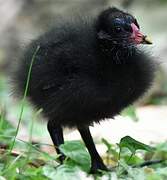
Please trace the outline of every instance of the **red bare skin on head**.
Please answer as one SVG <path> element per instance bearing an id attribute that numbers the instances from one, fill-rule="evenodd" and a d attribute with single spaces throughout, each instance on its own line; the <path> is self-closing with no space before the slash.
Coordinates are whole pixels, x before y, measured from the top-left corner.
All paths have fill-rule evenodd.
<path id="1" fill-rule="evenodd" d="M 139 28 L 133 23 L 131 25 L 133 32 L 131 37 L 137 45 L 138 44 L 139 44 L 143 42 L 144 35 L 140 32 Z"/>

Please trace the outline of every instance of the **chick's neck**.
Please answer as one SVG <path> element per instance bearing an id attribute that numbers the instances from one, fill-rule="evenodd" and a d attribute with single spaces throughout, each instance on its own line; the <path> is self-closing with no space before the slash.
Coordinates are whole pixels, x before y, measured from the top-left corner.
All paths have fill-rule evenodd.
<path id="1" fill-rule="evenodd" d="M 99 43 L 98 50 L 103 58 L 107 61 L 110 61 L 110 63 L 117 64 L 125 64 L 132 63 L 135 55 L 137 51 L 137 47 L 135 45 L 133 46 L 113 44 L 112 42 L 100 41 Z"/>

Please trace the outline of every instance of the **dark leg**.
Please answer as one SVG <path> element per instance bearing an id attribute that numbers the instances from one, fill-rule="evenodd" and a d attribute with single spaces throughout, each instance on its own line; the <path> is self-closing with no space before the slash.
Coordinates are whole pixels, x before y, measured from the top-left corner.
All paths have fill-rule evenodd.
<path id="1" fill-rule="evenodd" d="M 90 154 L 91 158 L 91 173 L 93 173 L 97 172 L 98 169 L 103 170 L 107 170 L 106 166 L 104 165 L 103 161 L 99 155 L 97 151 L 91 135 L 90 131 L 88 127 L 83 127 L 85 128 L 78 128 L 78 129 L 85 144 Z"/>
<path id="2" fill-rule="evenodd" d="M 61 144 L 64 144 L 63 131 L 61 126 L 59 125 L 55 125 L 54 122 L 50 121 L 49 121 L 47 125 L 48 130 L 49 132 L 54 145 L 57 153 L 62 155 L 59 157 L 60 162 L 62 163 L 65 158 L 65 156 L 60 152 L 59 147 Z"/>

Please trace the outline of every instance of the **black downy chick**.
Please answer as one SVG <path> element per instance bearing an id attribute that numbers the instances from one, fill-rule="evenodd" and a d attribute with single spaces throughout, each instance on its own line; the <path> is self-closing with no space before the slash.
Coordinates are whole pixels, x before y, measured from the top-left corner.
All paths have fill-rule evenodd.
<path id="1" fill-rule="evenodd" d="M 61 154 L 60 159 L 62 162 L 65 156 L 59 151 L 59 146 L 64 143 L 62 127 L 76 127 L 79 131 L 84 142 L 91 156 L 91 173 L 95 172 L 99 169 L 103 170 L 107 169 L 97 151 L 94 144 L 89 130 L 89 126 L 107 118 L 111 118 L 120 113 L 121 110 L 131 104 L 145 93 L 152 84 L 154 75 L 154 63 L 148 55 L 137 47 L 138 44 L 151 44 L 148 38 L 141 33 L 136 19 L 131 15 L 116 8 L 108 8 L 102 12 L 95 18 L 78 17 L 73 21 L 64 21 L 53 28 L 31 43 L 24 54 L 15 73 L 15 85 L 20 95 L 24 93 L 27 77 L 32 58 L 38 46 L 40 47 L 35 56 L 32 68 L 28 91 L 28 96 L 31 102 L 38 108 L 42 108 L 44 114 L 48 119 L 48 130 L 55 146 L 57 152 Z"/>

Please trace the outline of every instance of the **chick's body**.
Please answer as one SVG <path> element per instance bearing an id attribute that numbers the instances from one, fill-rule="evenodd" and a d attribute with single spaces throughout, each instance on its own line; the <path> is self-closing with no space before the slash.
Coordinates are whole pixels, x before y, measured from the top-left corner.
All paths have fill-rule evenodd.
<path id="1" fill-rule="evenodd" d="M 20 63 L 17 74 L 17 83 L 21 92 L 25 92 L 24 91 L 31 59 L 38 45 L 39 47 L 33 65 L 29 85 L 28 96 L 37 107 L 42 108 L 45 115 L 50 119 L 63 126 L 88 126 L 94 122 L 98 122 L 102 119 L 112 117 L 120 112 L 125 107 L 142 95 L 150 85 L 153 77 L 152 64 L 149 58 L 141 51 L 134 47 L 114 47 L 114 46 L 109 49 L 103 44 L 99 43 L 96 33 L 96 19 L 77 18 L 79 19 L 74 22 L 61 23 L 43 35 L 37 40 L 31 43 L 23 57 Z"/>
<path id="2" fill-rule="evenodd" d="M 103 170 L 107 169 L 96 149 L 89 128 L 92 123 L 97 122 L 105 118 L 112 117 L 144 94 L 152 83 L 154 75 L 155 67 L 154 63 L 148 55 L 138 48 L 137 44 L 150 44 L 150 41 L 140 32 L 140 28 L 136 19 L 131 15 L 116 8 L 108 8 L 100 13 L 96 18 L 76 18 L 72 21 L 63 21 L 31 43 L 24 54 L 14 75 L 15 79 L 15 85 L 19 93 L 23 94 L 26 86 L 28 74 L 32 60 L 34 60 L 32 67 L 27 95 L 35 106 L 39 108 L 43 108 L 43 112 L 48 120 L 47 127 L 59 157 L 60 162 L 63 162 L 65 156 L 58 147 L 64 143 L 63 132 L 62 127 L 66 126 L 77 128 L 88 150 L 91 157 L 91 173 L 96 173 L 99 169 Z"/>

